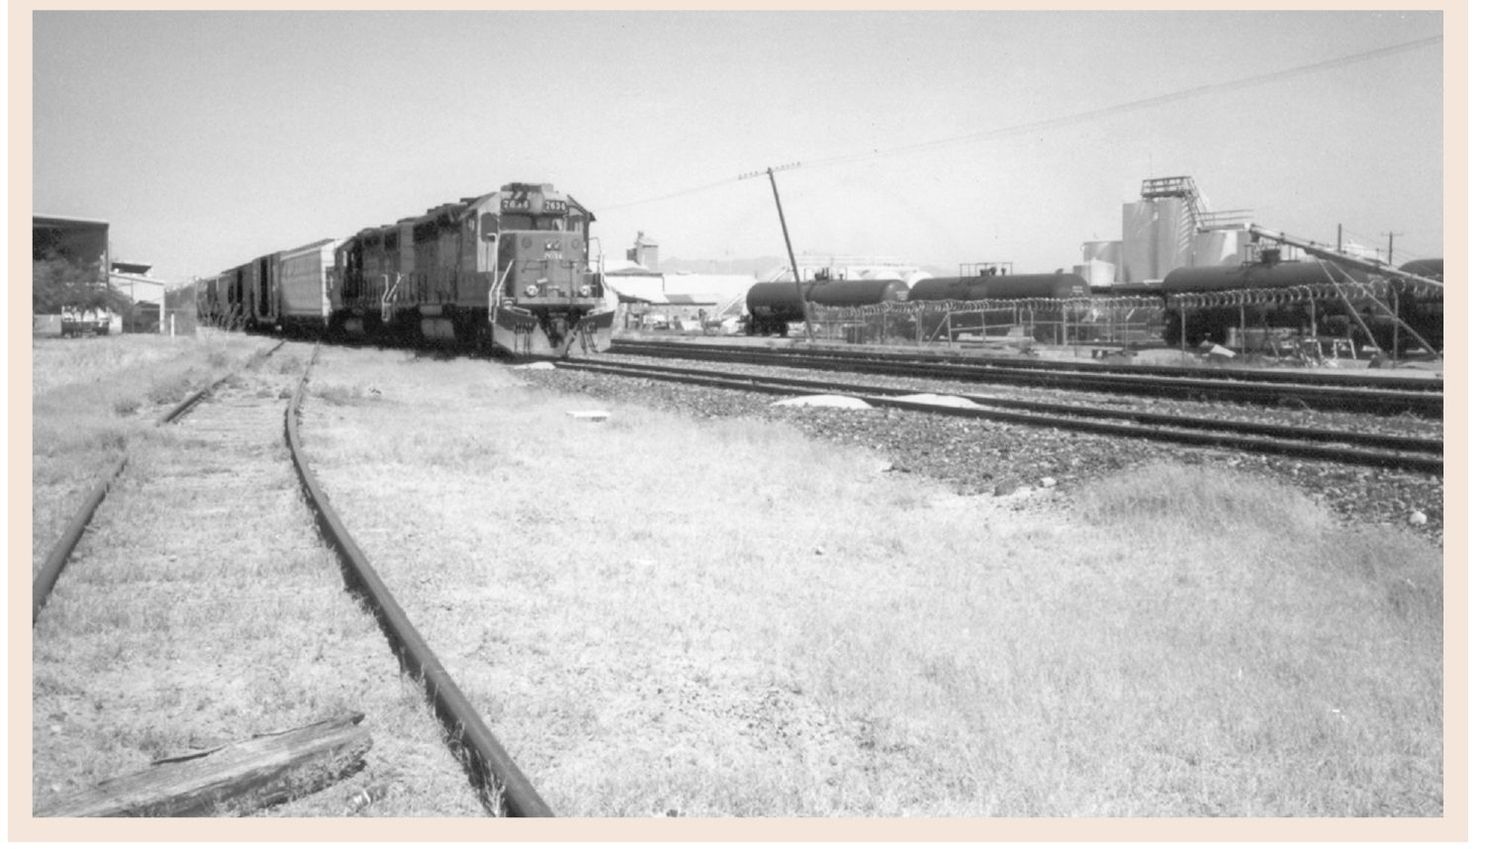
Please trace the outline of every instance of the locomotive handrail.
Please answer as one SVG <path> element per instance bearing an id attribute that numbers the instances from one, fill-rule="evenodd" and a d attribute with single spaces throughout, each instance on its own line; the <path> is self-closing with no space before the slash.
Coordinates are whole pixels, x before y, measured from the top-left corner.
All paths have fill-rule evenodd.
<path id="1" fill-rule="evenodd" d="M 507 267 L 499 277 L 494 275 L 492 284 L 488 291 L 488 313 L 490 320 L 494 323 L 496 320 L 496 310 L 497 292 L 505 281 L 510 273 L 515 262 L 515 259 L 509 261 Z"/>

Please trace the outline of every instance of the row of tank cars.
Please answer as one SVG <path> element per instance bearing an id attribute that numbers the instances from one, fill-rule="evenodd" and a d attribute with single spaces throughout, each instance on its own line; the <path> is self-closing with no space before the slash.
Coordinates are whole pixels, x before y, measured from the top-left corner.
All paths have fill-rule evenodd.
<path id="1" fill-rule="evenodd" d="M 393 224 L 366 228 L 347 239 L 326 239 L 262 256 L 198 282 L 196 307 L 203 323 L 255 332 L 405 344 L 436 343 L 478 351 L 496 350 L 522 357 L 564 357 L 574 346 L 597 353 L 609 347 L 614 311 L 607 303 L 602 275 L 591 266 L 593 215 L 572 197 L 556 191 L 551 184 L 513 182 L 497 191 L 437 206 Z"/>
<path id="2" fill-rule="evenodd" d="M 756 284 L 746 294 L 745 331 L 752 335 L 785 335 L 790 324 L 804 321 L 804 301 L 820 307 L 864 307 L 887 305 L 908 314 L 903 305 L 918 308 L 922 327 L 937 328 L 942 335 L 981 325 L 974 302 L 994 311 L 1017 305 L 1029 316 L 1036 342 L 1053 342 L 1066 305 L 1118 298 L 1147 299 L 1162 316 L 1164 344 L 1192 347 L 1224 339 L 1234 327 L 1285 329 L 1311 336 L 1323 332 L 1378 342 L 1399 330 L 1392 313 L 1411 329 L 1405 340 L 1406 348 L 1441 350 L 1443 339 L 1443 301 L 1441 287 L 1425 286 L 1411 277 L 1443 280 L 1442 259 L 1418 260 L 1401 265 L 1402 276 L 1388 277 L 1373 287 L 1359 286 L 1341 265 L 1323 259 L 1283 260 L 1277 250 L 1263 250 L 1259 261 L 1237 265 L 1176 268 L 1157 285 L 1119 285 L 1095 292 L 1080 275 L 1061 272 L 1042 274 L 999 274 L 994 268 L 959 277 L 927 277 L 916 281 L 831 279 Z"/>

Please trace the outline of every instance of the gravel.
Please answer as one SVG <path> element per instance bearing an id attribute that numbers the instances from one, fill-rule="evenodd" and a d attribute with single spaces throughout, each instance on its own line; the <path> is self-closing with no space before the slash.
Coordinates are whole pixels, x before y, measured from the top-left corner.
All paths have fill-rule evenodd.
<path id="1" fill-rule="evenodd" d="M 1329 507 L 1346 523 L 1397 526 L 1443 543 L 1443 484 L 1438 476 L 1334 463 L 1224 451 L 899 410 L 771 406 L 780 397 L 763 393 L 705 388 L 589 372 L 557 370 L 524 370 L 524 378 L 536 386 L 582 394 L 604 401 L 623 401 L 703 419 L 746 417 L 787 422 L 815 438 L 838 444 L 866 447 L 883 455 L 887 472 L 920 475 L 944 481 L 961 494 L 988 494 L 1007 498 L 1010 509 L 1043 509 L 1060 503 L 1069 492 L 1085 483 L 1129 467 L 1164 458 L 1201 467 L 1223 465 L 1294 485 Z M 1441 424 L 1404 417 L 1331 416 L 1257 409 L 1251 415 L 1269 420 L 1347 425 L 1350 429 L 1441 435 Z M 1040 390 L 1011 390 L 915 382 L 929 392 L 972 392 L 1036 398 Z M 1165 402 L 1165 411 L 1195 413 L 1220 406 L 1185 402 Z M 686 363 L 643 358 L 645 362 L 687 367 Z M 1152 410 L 1157 404 L 1124 400 Z M 872 383 L 874 378 L 853 376 L 855 382 Z M 1236 405 L 1224 405 L 1229 416 Z"/>

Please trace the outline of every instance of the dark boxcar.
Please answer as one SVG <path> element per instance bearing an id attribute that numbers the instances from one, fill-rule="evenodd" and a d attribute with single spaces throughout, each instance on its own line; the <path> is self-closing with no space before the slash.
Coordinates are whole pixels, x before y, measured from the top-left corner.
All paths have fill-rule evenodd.
<path id="1" fill-rule="evenodd" d="M 275 253 L 258 257 L 246 265 L 247 273 L 245 278 L 247 311 L 246 329 L 256 332 L 271 332 L 278 328 L 280 307 L 279 276 L 279 255 Z"/>

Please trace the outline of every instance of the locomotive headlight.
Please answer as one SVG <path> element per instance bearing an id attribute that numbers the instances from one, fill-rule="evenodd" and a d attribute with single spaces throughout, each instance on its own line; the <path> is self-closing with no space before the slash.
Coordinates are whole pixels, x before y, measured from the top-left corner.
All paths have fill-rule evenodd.
<path id="1" fill-rule="evenodd" d="M 528 285 L 524 290 L 525 295 L 529 297 L 534 297 L 538 295 L 540 289 L 535 285 Z"/>
<path id="2" fill-rule="evenodd" d="M 590 297 L 591 293 L 591 288 L 587 285 L 582 285 L 579 289 L 579 296 L 585 298 Z"/>

